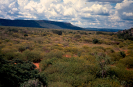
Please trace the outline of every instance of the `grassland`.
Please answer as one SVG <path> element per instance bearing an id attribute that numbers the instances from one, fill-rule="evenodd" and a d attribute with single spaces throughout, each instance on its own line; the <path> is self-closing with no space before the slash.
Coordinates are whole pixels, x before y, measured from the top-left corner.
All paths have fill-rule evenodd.
<path id="1" fill-rule="evenodd" d="M 0 43 L 1 55 L 4 60 L 9 61 L 20 60 L 25 62 L 28 61 L 35 64 L 39 64 L 39 67 L 33 69 L 38 70 L 38 74 L 42 77 L 46 77 L 45 81 L 47 86 L 50 87 L 121 87 L 119 86 L 125 87 L 129 87 L 133 86 L 133 41 L 129 40 L 119 39 L 116 34 L 111 33 L 107 32 L 83 31 L 75 30 L 63 30 L 55 29 L 57 30 L 52 29 L 34 28 L 12 27 L 8 27 L 0 26 Z M 25 83 L 30 79 L 26 79 L 21 82 L 21 83 L 16 85 L 18 85 L 24 87 L 22 84 L 34 84 L 39 80 L 33 80 L 36 82 L 30 81 L 29 83 Z M 5 67 L 3 66 L 2 65 L 2 61 L 1 63 L 1 67 Z M 13 65 L 18 63 L 16 61 Z M 39 81 L 41 81 L 40 78 Z"/>

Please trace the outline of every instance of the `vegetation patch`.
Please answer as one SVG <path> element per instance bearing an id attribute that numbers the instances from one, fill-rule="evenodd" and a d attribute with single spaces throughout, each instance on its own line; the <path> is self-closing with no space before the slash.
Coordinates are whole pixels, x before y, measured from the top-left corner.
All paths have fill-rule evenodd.
<path id="1" fill-rule="evenodd" d="M 69 87 L 132 87 L 133 85 L 133 42 L 131 38 L 131 34 L 130 30 L 115 33 L 109 32 L 82 31 L 78 30 L 48 29 L 40 28 L 36 28 L 14 27 L 10 27 L 0 26 L 1 35 L 0 38 L 0 87 L 6 87 L 10 86 L 15 87 Z M 129 36 L 130 34 L 130 38 L 128 38 Z"/>

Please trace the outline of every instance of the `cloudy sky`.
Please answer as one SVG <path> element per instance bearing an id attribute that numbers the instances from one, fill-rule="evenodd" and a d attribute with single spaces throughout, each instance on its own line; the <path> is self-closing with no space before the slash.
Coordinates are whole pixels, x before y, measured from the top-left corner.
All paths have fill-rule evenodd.
<path id="1" fill-rule="evenodd" d="M 9 19 L 23 19 L 27 20 L 31 19 L 38 20 L 47 20 L 58 21 L 69 22 L 73 24 L 74 25 L 86 28 L 86 27 L 97 28 L 111 28 L 128 29 L 132 27 L 133 27 L 133 0 L 0 0 L 0 18 Z"/>

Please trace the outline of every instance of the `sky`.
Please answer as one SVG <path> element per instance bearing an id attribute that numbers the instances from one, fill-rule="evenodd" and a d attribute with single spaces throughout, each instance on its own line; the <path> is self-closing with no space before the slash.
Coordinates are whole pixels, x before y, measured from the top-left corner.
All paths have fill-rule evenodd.
<path id="1" fill-rule="evenodd" d="M 0 0 L 0 18 L 15 20 L 14 19 L 34 20 L 48 20 L 55 21 L 68 22 L 74 25 L 85 28 L 104 28 L 123 29 L 128 29 L 132 27 L 133 27 L 133 0 Z"/>

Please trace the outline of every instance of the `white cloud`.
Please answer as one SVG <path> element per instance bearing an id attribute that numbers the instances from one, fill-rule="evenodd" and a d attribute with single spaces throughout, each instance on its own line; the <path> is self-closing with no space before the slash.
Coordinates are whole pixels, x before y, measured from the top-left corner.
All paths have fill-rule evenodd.
<path id="1" fill-rule="evenodd" d="M 130 21 L 132 20 L 133 16 L 133 11 L 132 7 L 133 5 L 133 1 L 131 0 L 93 0 L 98 2 L 88 2 L 92 0 L 37 0 L 0 0 L 0 17 L 4 18 L 15 19 L 32 19 L 45 20 L 49 19 L 49 20 L 70 22 L 75 25 L 83 27 L 105 27 L 123 28 L 123 26 L 132 26 Z M 116 6 L 115 7 L 110 4 L 112 3 L 116 3 L 116 2 L 120 2 L 122 3 L 117 3 Z M 112 2 L 110 3 L 105 3 L 106 2 Z M 105 2 L 104 3 L 100 3 L 103 2 Z"/>
<path id="2" fill-rule="evenodd" d="M 75 9 L 71 8 L 65 8 L 64 12 L 64 16 L 74 16 L 76 13 Z"/>
<path id="3" fill-rule="evenodd" d="M 17 0 L 17 1 L 19 5 L 20 6 L 22 7 L 28 4 L 26 3 L 29 3 L 29 0 Z"/>
<path id="4" fill-rule="evenodd" d="M 115 9 L 116 7 L 116 15 L 120 17 L 121 19 L 126 20 L 132 20 L 133 22 L 133 14 L 132 16 L 133 10 L 132 8 L 133 4 L 133 0 L 125 0 L 121 3 L 117 3 Z"/>
<path id="5" fill-rule="evenodd" d="M 123 1 L 124 0 L 86 0 L 89 1 L 96 2 L 94 1 L 101 2 L 106 2 L 115 3 L 119 3 Z"/>
<path id="6" fill-rule="evenodd" d="M 90 12 L 95 15 L 107 15 L 108 16 L 110 14 L 108 8 L 105 6 L 97 4 L 92 5 L 90 8 L 87 7 L 83 9 L 84 11 L 89 12 Z"/>
<path id="7" fill-rule="evenodd" d="M 14 1 L 12 0 L 0 0 L 0 4 L 5 4 L 6 5 L 11 3 L 12 2 Z"/>
<path id="8" fill-rule="evenodd" d="M 123 9 L 125 6 L 126 8 L 130 6 L 129 5 L 133 3 L 133 0 L 125 0 L 121 3 L 117 3 L 115 8 L 118 9 L 116 10 Z"/>
<path id="9" fill-rule="evenodd" d="M 129 13 L 123 12 L 123 15 L 129 16 L 133 16 L 133 13 L 131 12 Z"/>

